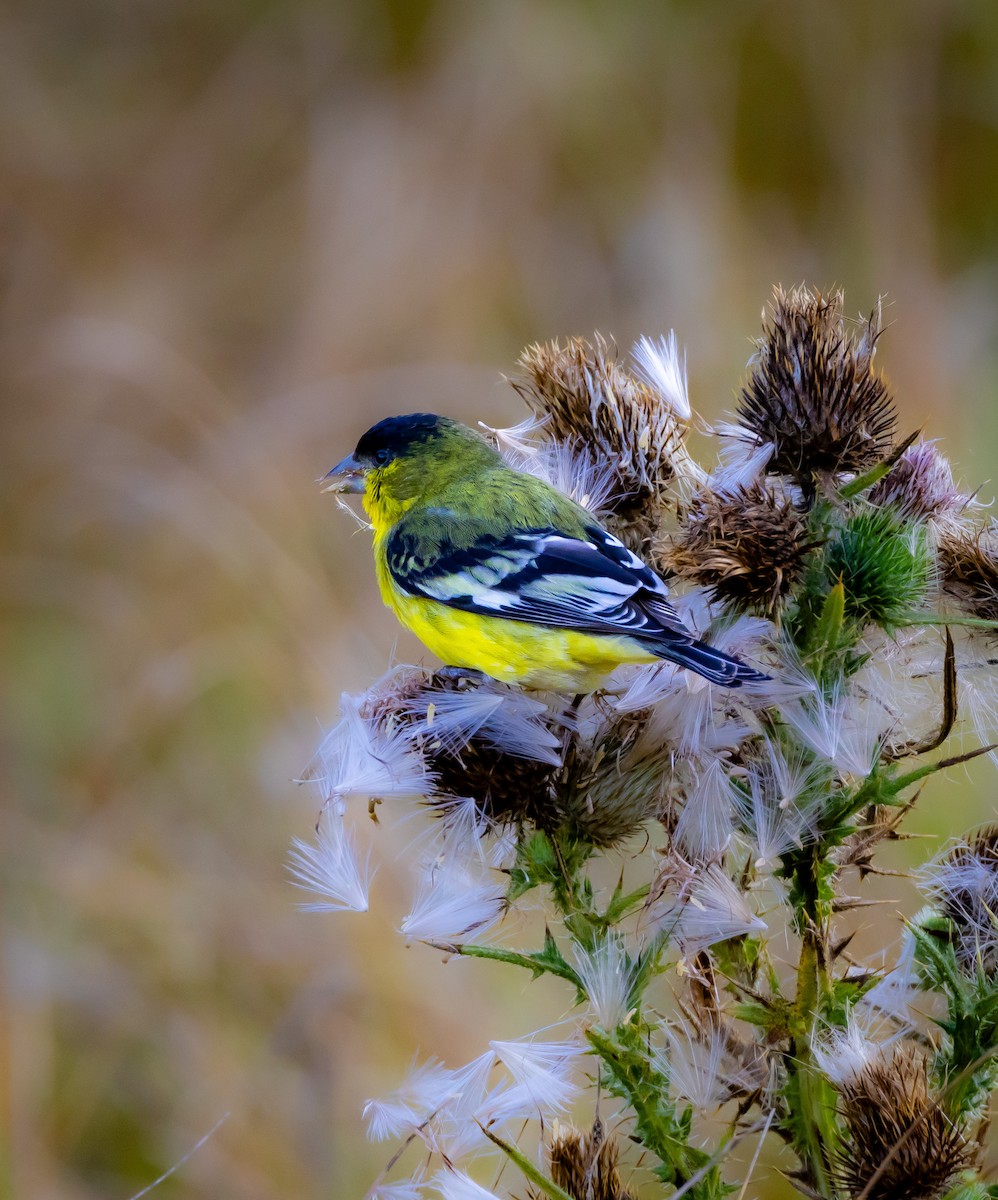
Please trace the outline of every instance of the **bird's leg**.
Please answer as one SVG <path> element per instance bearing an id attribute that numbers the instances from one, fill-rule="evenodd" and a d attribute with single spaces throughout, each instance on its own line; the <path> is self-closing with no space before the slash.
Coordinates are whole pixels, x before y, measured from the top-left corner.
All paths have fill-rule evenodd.
<path id="1" fill-rule="evenodd" d="M 565 711 L 562 718 L 563 730 L 561 753 L 562 763 L 566 763 L 572 737 L 575 731 L 575 718 L 581 703 L 586 698 L 586 693 L 578 693 L 574 698 L 569 706 Z"/>

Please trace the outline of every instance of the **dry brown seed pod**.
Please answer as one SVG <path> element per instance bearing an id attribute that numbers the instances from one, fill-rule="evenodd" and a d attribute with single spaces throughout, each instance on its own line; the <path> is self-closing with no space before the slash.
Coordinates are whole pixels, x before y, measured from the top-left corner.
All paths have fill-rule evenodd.
<path id="1" fill-rule="evenodd" d="M 848 1133 L 834 1165 L 837 1181 L 853 1198 L 863 1194 L 870 1200 L 924 1200 L 941 1195 L 959 1172 L 972 1164 L 977 1149 L 929 1094 L 929 1062 L 923 1050 L 909 1042 L 900 1042 L 875 1057 L 840 1085 L 840 1111 Z"/>
<path id="2" fill-rule="evenodd" d="M 944 590 L 956 599 L 969 614 L 984 620 L 998 621 L 998 523 L 993 522 L 987 527 L 972 534 L 944 536 L 939 545 L 939 559 Z"/>
<path id="3" fill-rule="evenodd" d="M 509 825 L 528 821 L 543 827 L 550 826 L 552 785 L 558 768 L 534 760 L 512 756 L 476 739 L 472 740 L 458 752 L 450 752 L 424 745 L 426 760 L 436 779 L 435 793 L 427 802 L 443 811 L 455 798 L 469 798 L 475 801 L 477 810 L 490 822 Z"/>
<path id="4" fill-rule="evenodd" d="M 868 470 L 888 455 L 895 432 L 896 411 L 885 381 L 873 365 L 875 346 L 881 330 L 879 305 L 862 327 L 848 328 L 842 314 L 842 292 L 825 296 L 802 287 L 787 293 L 778 287 L 753 363 L 752 375 L 743 389 L 737 416 L 748 438 L 757 444 L 773 446 L 767 472 L 790 476 L 810 495 L 821 477 Z"/>
<path id="5" fill-rule="evenodd" d="M 552 1180 L 576 1200 L 631 1200 L 631 1196 L 622 1186 L 618 1166 L 619 1152 L 616 1140 L 607 1136 L 601 1121 L 597 1119 L 589 1133 L 582 1133 L 570 1127 L 560 1129 L 552 1140 L 549 1152 Z"/>
<path id="6" fill-rule="evenodd" d="M 803 572 L 806 555 L 816 545 L 808 536 L 806 522 L 789 497 L 780 495 L 759 482 L 724 494 L 700 492 L 689 507 L 686 528 L 659 547 L 654 559 L 663 573 L 674 573 L 693 583 L 710 588 L 714 599 L 737 611 L 773 616 Z"/>
<path id="7" fill-rule="evenodd" d="M 511 383 L 535 414 L 544 419 L 543 434 L 555 441 L 585 449 L 595 460 L 612 464 L 615 477 L 606 522 L 610 530 L 638 551 L 658 528 L 677 481 L 698 481 L 701 475 L 684 446 L 685 422 L 648 386 L 620 366 L 615 349 L 597 333 L 591 343 L 581 337 L 528 346 L 518 361 L 520 373 Z"/>

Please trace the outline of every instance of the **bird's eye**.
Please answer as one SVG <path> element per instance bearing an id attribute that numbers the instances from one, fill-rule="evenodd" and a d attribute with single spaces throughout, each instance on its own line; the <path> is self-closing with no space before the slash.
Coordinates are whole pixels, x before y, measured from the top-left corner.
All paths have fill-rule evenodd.
<path id="1" fill-rule="evenodd" d="M 389 462 L 391 455 L 390 451 L 387 447 L 382 447 L 375 452 L 374 459 L 377 465 L 382 466 Z"/>

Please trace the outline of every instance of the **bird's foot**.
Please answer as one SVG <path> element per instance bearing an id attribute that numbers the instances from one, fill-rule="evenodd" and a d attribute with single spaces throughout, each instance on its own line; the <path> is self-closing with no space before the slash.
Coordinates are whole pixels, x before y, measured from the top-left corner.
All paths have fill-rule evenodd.
<path id="1" fill-rule="evenodd" d="M 437 670 L 434 675 L 434 680 L 444 684 L 457 690 L 464 690 L 473 686 L 477 687 L 487 679 L 485 673 L 475 668 L 446 665 Z"/>

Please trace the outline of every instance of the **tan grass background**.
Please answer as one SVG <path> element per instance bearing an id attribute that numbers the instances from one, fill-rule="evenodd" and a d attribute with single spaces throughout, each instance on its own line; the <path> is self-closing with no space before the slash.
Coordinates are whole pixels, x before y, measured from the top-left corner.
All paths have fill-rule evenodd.
<path id="1" fill-rule="evenodd" d="M 293 784 L 344 689 L 360 690 L 397 653 L 417 655 L 378 605 L 365 540 L 312 483 L 377 417 L 424 408 L 506 424 L 521 413 L 502 378 L 527 340 L 601 329 L 621 342 L 674 327 L 688 350 L 693 403 L 710 416 L 730 407 L 772 284 L 841 285 L 856 312 L 886 293 L 891 323 L 881 351 L 907 426 L 941 438 L 971 486 L 992 479 L 998 439 L 998 9 L 992 2 L 634 0 L 603 5 L 575 0 L 110 0 L 13 2 L 0 9 L 0 309 L 3 715 L 2 1196 L 67 1200 L 128 1198 L 176 1161 L 227 1112 L 226 1123 L 155 1195 L 246 1200 L 360 1196 L 389 1153 L 362 1140 L 361 1101 L 390 1088 L 417 1052 L 461 1064 L 493 1037 L 517 1036 L 565 1012 L 567 996 L 479 964 L 448 964 L 392 933 L 407 905 L 401 867 L 412 827 L 366 831 L 381 863 L 371 915 L 301 916 L 284 868 L 288 839 L 310 831 L 314 804 Z M 985 768 L 928 788 L 915 825 L 937 839 L 907 852 L 916 857 L 993 809 L 993 778 Z M 881 919 L 886 940 L 914 898 L 900 882 Z"/>

